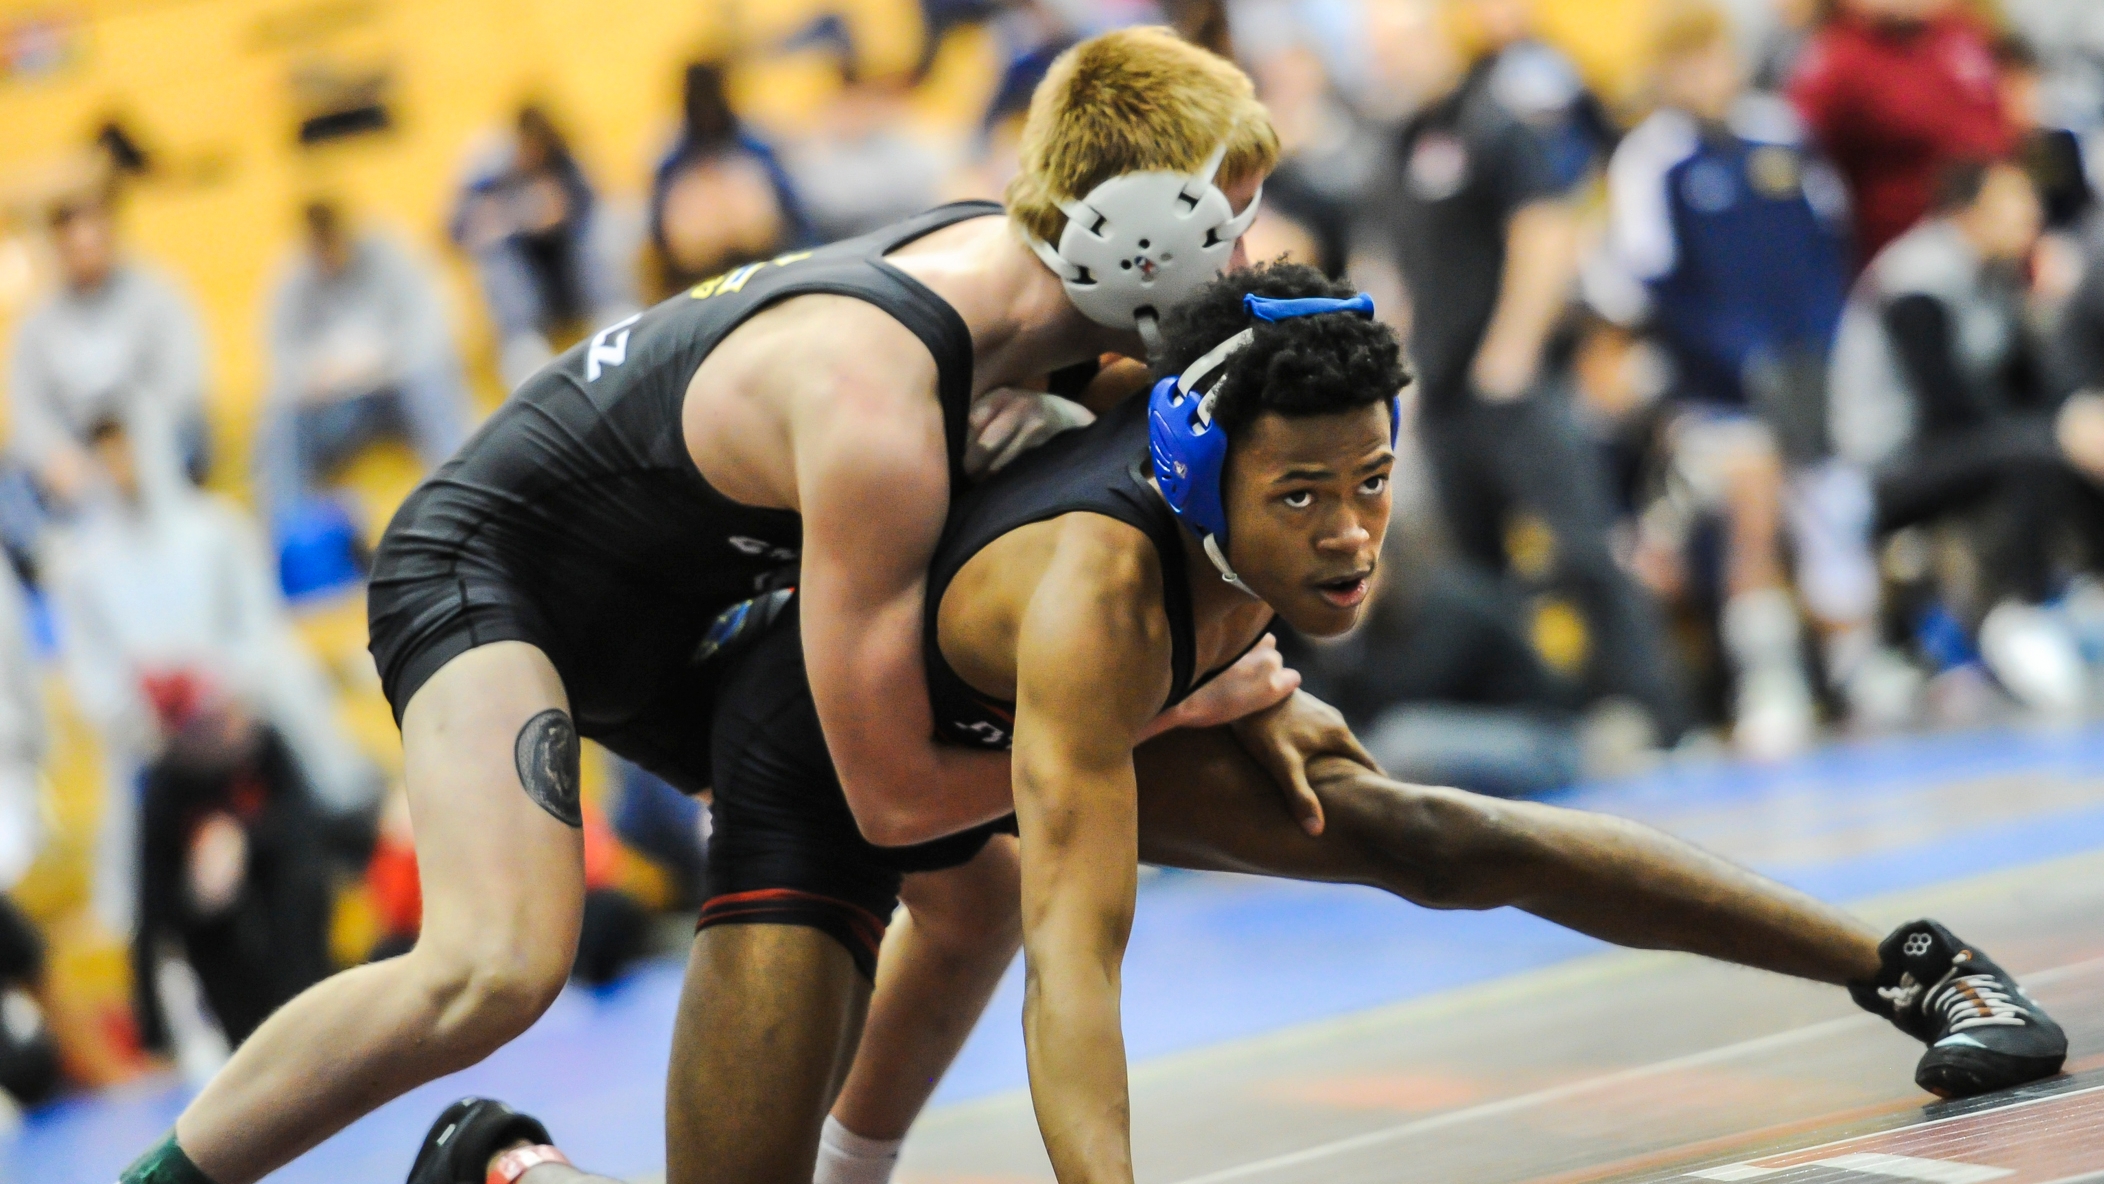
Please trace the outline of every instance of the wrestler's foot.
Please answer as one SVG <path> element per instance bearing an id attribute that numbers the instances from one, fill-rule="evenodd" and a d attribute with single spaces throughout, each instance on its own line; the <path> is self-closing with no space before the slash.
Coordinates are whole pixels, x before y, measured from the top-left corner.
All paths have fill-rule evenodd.
<path id="1" fill-rule="evenodd" d="M 539 1146 L 551 1143 L 546 1128 L 537 1120 L 495 1100 L 471 1097 L 459 1100 L 445 1109 L 430 1128 L 410 1171 L 406 1184 L 486 1184 L 490 1162 L 497 1154 L 521 1143 Z"/>
<path id="2" fill-rule="evenodd" d="M 2064 1061 L 2068 1045 L 2061 1027 L 2000 967 L 1935 921 L 1921 919 L 1898 928 L 1879 945 L 1883 966 L 1876 982 L 1849 985 L 1856 1002 L 1930 1045 L 1917 1068 L 1916 1081 L 1925 1090 L 1946 1098 L 1965 1097 L 2034 1081 L 2058 1072 Z"/>

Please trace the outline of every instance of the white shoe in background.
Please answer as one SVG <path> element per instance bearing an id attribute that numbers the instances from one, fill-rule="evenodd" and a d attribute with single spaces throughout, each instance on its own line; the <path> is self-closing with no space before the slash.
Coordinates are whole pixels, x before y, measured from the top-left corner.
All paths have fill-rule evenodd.
<path id="1" fill-rule="evenodd" d="M 1763 761 L 1783 760 L 1808 749 L 1817 736 L 1817 711 L 1799 652 L 1801 632 L 1796 604 L 1786 590 L 1771 588 L 1738 594 L 1725 603 L 1720 626 L 1735 680 L 1732 744 L 1746 758 Z"/>
<path id="2" fill-rule="evenodd" d="M 1934 729 L 1961 730 L 2006 722 L 2016 708 L 2010 698 L 1997 685 L 1982 663 L 1973 660 L 1939 672 L 1927 679 L 1923 694 L 1924 721 Z"/>
<path id="3" fill-rule="evenodd" d="M 1921 717 L 1926 679 L 1922 671 L 1900 654 L 1880 645 L 1863 655 L 1852 670 L 1841 681 L 1840 688 L 1848 708 L 1850 729 L 1859 734 L 1875 735 L 1905 730 Z"/>
<path id="4" fill-rule="evenodd" d="M 205 1002 L 202 986 L 193 968 L 182 957 L 163 956 L 155 967 L 156 983 L 178 1071 L 191 1086 L 202 1087 L 228 1061 L 231 1051 L 227 1038 Z"/>
<path id="5" fill-rule="evenodd" d="M 1807 750 L 1817 736 L 1817 711 L 1807 682 L 1800 668 L 1772 664 L 1740 674 L 1737 687 L 1732 738 L 1735 749 L 1744 757 L 1763 762 L 1781 761 Z"/>
<path id="6" fill-rule="evenodd" d="M 1979 630 L 1979 647 L 1984 661 L 1997 680 L 2024 706 L 2049 721 L 2064 722 L 2080 718 L 2087 705 L 2087 673 L 2074 632 L 2053 611 L 2015 601 L 2005 601 L 1988 613 Z"/>
<path id="7" fill-rule="evenodd" d="M 1660 746 L 1658 729 L 1649 712 L 1632 700 L 1617 695 L 1602 699 L 1587 709 L 1578 724 L 1578 741 L 1586 777 L 1596 779 L 1621 778 L 1637 775 L 1656 767 L 1667 754 Z"/>

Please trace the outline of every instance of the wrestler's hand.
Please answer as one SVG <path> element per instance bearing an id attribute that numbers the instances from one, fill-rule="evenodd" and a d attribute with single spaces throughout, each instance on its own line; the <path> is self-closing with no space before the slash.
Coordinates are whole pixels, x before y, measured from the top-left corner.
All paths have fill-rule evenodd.
<path id="1" fill-rule="evenodd" d="M 1320 756 L 1337 756 L 1379 772 L 1379 766 L 1350 730 L 1340 712 L 1308 693 L 1296 692 L 1286 700 L 1266 710 L 1237 721 L 1232 727 L 1243 747 L 1270 774 L 1284 793 L 1288 810 L 1310 835 L 1321 835 L 1325 825 L 1322 809 L 1308 776 L 1308 765 Z"/>
<path id="2" fill-rule="evenodd" d="M 1300 687 L 1301 675 L 1285 666 L 1273 635 L 1267 634 L 1231 666 L 1175 706 L 1159 715 L 1138 737 L 1143 741 L 1181 727 L 1199 728 L 1223 726 L 1279 704 Z"/>
<path id="3" fill-rule="evenodd" d="M 990 392 L 974 403 L 968 415 L 970 432 L 963 461 L 967 475 L 976 479 L 1000 470 L 1023 453 L 1066 430 L 1085 426 L 1093 422 L 1096 416 L 1080 403 L 1044 392 L 1003 387 Z"/>

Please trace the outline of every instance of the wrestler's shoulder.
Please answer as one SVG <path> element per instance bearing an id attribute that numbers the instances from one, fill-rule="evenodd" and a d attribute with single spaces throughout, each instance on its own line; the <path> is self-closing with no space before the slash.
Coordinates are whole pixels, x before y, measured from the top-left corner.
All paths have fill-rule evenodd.
<path id="1" fill-rule="evenodd" d="M 1086 604 L 1115 618 L 1121 625 L 1153 625 L 1160 616 L 1163 599 L 1163 571 L 1153 540 L 1137 525 L 1096 511 L 1076 510 L 1045 523 L 1048 544 L 1055 550 L 1036 595 Z"/>

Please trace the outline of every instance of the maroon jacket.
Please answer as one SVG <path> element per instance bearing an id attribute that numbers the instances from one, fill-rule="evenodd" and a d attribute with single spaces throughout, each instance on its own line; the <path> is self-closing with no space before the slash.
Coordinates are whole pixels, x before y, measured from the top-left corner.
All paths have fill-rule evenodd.
<path id="1" fill-rule="evenodd" d="M 2011 150 L 2015 137 L 2002 112 L 1988 34 L 1970 15 L 1954 9 L 1925 23 L 1904 24 L 1871 21 L 1844 13 L 1820 31 L 1808 46 L 1790 86 L 1791 96 L 1828 156 L 1849 184 L 1854 210 L 1858 269 L 1928 212 L 1939 171 L 1954 160 L 1997 158 Z"/>

